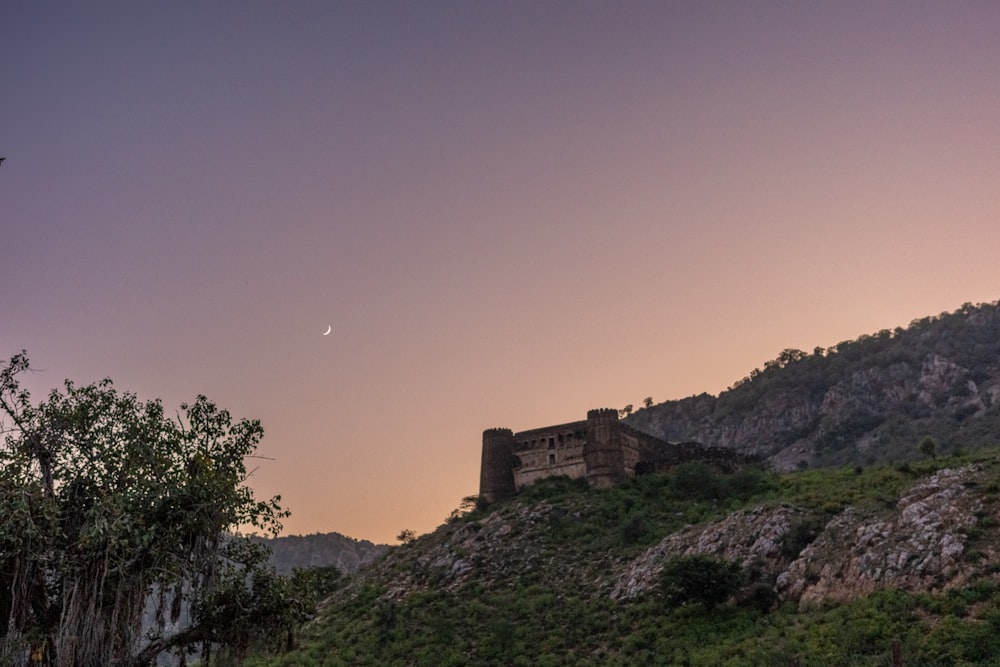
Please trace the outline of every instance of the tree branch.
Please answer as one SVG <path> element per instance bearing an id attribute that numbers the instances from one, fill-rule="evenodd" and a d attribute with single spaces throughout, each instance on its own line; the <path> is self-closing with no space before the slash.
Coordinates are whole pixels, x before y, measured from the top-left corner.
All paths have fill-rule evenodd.
<path id="1" fill-rule="evenodd" d="M 149 667 L 161 653 L 173 649 L 212 640 L 212 634 L 208 628 L 203 625 L 191 627 L 168 637 L 158 637 L 153 640 L 135 656 L 120 667 Z"/>

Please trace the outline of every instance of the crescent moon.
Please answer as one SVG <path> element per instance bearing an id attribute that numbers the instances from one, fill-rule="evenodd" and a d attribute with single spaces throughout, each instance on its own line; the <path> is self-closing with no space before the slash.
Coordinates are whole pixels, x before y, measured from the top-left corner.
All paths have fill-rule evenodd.
<path id="1" fill-rule="evenodd" d="M 332 329 L 332 325 L 329 325 L 327 331 L 323 333 L 324 336 L 328 335 L 331 333 Z"/>

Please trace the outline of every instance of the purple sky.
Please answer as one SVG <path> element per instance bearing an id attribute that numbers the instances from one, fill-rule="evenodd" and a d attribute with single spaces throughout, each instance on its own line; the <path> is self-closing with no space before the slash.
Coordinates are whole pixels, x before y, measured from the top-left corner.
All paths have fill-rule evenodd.
<path id="1" fill-rule="evenodd" d="M 162 399 L 170 409 L 202 392 L 235 415 L 262 419 L 266 434 L 253 486 L 263 495 L 281 493 L 292 512 L 287 533 L 332 531 L 388 542 L 403 528 L 429 531 L 478 486 L 481 430 L 496 425 L 522 430 L 582 418 L 587 410 L 719 391 L 789 346 L 810 350 L 970 303 L 1000 299 L 1000 2 L 451 2 L 7 3 L 0 12 L 0 155 L 8 158 L 0 168 L 0 358 L 26 348 L 40 373 L 30 379 L 37 398 L 67 377 L 86 383 L 109 375 L 119 388 Z"/>

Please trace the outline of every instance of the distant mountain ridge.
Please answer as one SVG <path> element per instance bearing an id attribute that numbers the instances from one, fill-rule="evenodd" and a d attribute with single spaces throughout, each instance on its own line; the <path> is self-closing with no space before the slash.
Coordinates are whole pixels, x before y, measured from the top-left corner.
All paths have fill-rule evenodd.
<path id="1" fill-rule="evenodd" d="M 373 543 L 367 540 L 358 540 L 335 532 L 304 535 L 284 536 L 272 539 L 256 538 L 268 545 L 271 550 L 270 562 L 279 573 L 287 574 L 294 568 L 334 566 L 344 573 L 351 573 L 383 554 L 390 547 Z"/>
<path id="2" fill-rule="evenodd" d="M 767 458 L 780 469 L 849 464 L 866 464 L 915 458 L 918 441 L 926 436 L 934 437 L 941 452 L 958 448 L 973 449 L 998 443 L 1000 430 L 1000 306 L 996 303 L 963 306 L 954 312 L 912 321 L 908 327 L 882 331 L 810 353 L 788 349 L 717 396 L 703 394 L 643 408 L 626 419 L 631 426 L 667 440 L 693 440 Z"/>

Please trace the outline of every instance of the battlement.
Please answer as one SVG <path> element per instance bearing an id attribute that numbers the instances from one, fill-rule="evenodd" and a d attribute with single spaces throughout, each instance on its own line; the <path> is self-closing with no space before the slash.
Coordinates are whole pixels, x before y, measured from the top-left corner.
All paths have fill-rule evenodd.
<path id="1" fill-rule="evenodd" d="M 739 464 L 741 457 L 728 449 L 704 446 L 698 443 L 671 443 L 642 432 L 620 421 L 618 411 L 610 408 L 588 410 L 586 420 L 516 432 L 506 428 L 491 428 L 483 432 L 480 496 L 489 503 L 512 497 L 518 490 L 545 478 L 565 476 L 575 479 L 584 478 L 594 487 L 603 488 L 615 485 L 635 475 L 666 469 L 687 461 L 702 460 L 727 467 Z"/>

